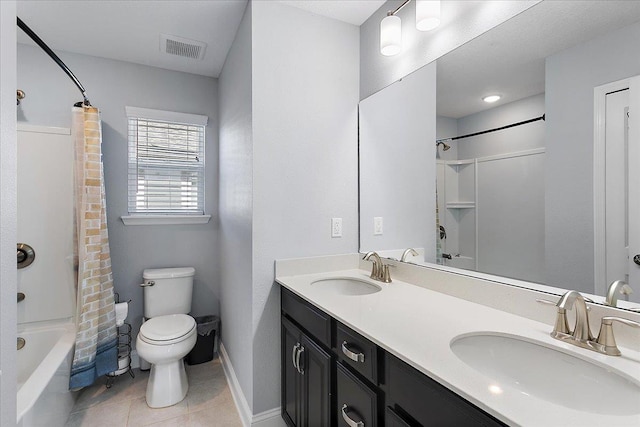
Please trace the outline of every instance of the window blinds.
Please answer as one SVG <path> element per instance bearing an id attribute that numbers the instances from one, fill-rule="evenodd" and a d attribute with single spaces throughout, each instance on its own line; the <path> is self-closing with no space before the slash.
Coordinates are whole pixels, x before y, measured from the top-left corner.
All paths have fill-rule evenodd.
<path id="1" fill-rule="evenodd" d="M 204 214 L 204 157 L 205 125 L 182 123 L 137 117 L 132 117 L 128 112 L 128 138 L 129 142 L 128 157 L 128 213 L 165 214 Z"/>

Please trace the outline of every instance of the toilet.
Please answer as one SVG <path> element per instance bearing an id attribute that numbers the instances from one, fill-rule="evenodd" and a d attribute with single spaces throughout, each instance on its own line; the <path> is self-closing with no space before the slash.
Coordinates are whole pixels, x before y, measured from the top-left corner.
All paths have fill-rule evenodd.
<path id="1" fill-rule="evenodd" d="M 197 336 L 195 319 L 187 314 L 191 309 L 193 284 L 195 269 L 191 267 L 177 268 L 147 269 L 143 272 L 144 283 L 139 286 L 143 286 L 144 316 L 145 320 L 141 327 L 136 340 L 136 347 L 139 357 L 152 364 L 146 392 L 146 402 L 150 408 L 160 408 L 173 405 L 183 400 L 188 390 L 188 383 L 183 360 L 196 344 Z"/>

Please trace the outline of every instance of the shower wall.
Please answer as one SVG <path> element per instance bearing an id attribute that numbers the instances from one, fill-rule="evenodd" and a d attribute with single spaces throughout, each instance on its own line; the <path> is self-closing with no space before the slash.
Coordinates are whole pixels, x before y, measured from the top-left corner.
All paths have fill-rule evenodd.
<path id="1" fill-rule="evenodd" d="M 75 300 L 73 245 L 73 166 L 74 159 L 73 142 L 69 128 L 54 128 L 19 124 L 18 129 L 18 163 L 17 167 L 18 209 L 18 242 L 31 245 L 36 253 L 33 263 L 17 272 L 17 281 L 18 291 L 26 295 L 25 299 L 18 304 L 18 324 L 23 323 L 71 318 L 74 314 Z"/>
<path id="2" fill-rule="evenodd" d="M 441 224 L 447 228 L 447 239 L 443 242 L 443 252 L 461 256 L 445 263 L 483 272 L 538 282 L 544 282 L 544 229 L 544 146 L 544 121 L 539 121 L 525 125 L 452 142 L 452 149 L 440 153 L 438 176 L 439 198 Z M 544 112 L 545 104 L 544 93 L 455 120 L 455 127 L 450 121 L 454 119 L 438 118 L 439 134 L 446 133 L 444 128 L 457 129 L 457 136 L 482 131 L 541 116 Z M 445 207 L 453 190 L 456 200 L 473 204 L 460 207 Z M 465 161 L 462 165 L 445 164 L 452 160 Z"/>

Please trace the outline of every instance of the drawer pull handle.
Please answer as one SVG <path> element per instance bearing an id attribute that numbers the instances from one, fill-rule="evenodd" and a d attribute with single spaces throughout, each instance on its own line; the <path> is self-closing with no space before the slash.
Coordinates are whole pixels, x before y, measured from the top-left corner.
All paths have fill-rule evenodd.
<path id="1" fill-rule="evenodd" d="M 293 346 L 292 353 L 292 362 L 295 369 L 299 372 L 300 372 L 299 368 L 296 363 L 296 353 L 300 346 L 300 343 L 295 343 L 297 344 Z"/>
<path id="2" fill-rule="evenodd" d="M 304 375 L 304 370 L 301 366 L 300 368 L 300 359 L 301 355 L 305 350 L 304 346 L 300 345 L 300 347 L 297 352 L 296 357 L 296 364 L 298 372 L 302 375 Z"/>
<path id="3" fill-rule="evenodd" d="M 343 419 L 347 424 L 348 426 L 353 427 L 364 427 L 364 423 L 361 421 L 357 421 L 357 422 L 352 419 L 347 415 L 346 410 L 349 407 L 345 404 L 343 404 L 341 411 Z"/>
<path id="4" fill-rule="evenodd" d="M 359 352 L 357 353 L 350 350 L 347 346 L 347 342 L 343 341 L 341 348 L 344 355 L 350 359 L 356 362 L 364 363 L 365 359 L 365 355 L 363 353 Z"/>

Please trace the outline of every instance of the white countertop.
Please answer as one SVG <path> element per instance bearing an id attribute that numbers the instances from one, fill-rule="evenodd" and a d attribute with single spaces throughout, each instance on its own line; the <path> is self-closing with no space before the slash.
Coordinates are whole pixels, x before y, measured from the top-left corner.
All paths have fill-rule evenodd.
<path id="1" fill-rule="evenodd" d="M 451 351 L 450 342 L 461 335 L 486 332 L 512 335 L 566 352 L 601 366 L 606 366 L 623 373 L 640 385 L 640 353 L 620 346 L 623 355 L 619 357 L 607 356 L 552 339 L 549 334 L 552 329 L 549 325 L 397 280 L 389 284 L 376 282 L 383 290 L 372 294 L 355 296 L 338 295 L 324 287 L 310 284 L 320 279 L 343 277 L 370 280 L 366 271 L 357 269 L 321 273 L 276 277 L 277 282 L 394 355 L 507 424 L 527 426 L 640 426 L 640 414 L 625 416 L 609 415 L 572 409 L 521 392 L 505 385 L 498 395 L 489 390 L 496 383 L 464 363 Z M 535 361 L 523 361 L 523 369 Z M 640 409 L 640 393 L 637 404 Z M 604 395 L 602 405 L 606 405 Z"/>

